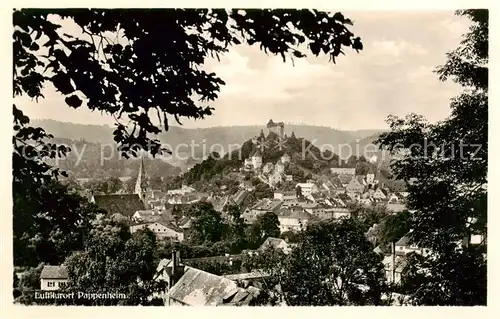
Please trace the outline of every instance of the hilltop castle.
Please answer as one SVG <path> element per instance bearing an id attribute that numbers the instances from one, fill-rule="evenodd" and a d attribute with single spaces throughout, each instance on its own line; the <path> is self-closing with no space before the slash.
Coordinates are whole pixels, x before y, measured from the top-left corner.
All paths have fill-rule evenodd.
<path id="1" fill-rule="evenodd" d="M 278 136 L 281 140 L 284 136 L 284 122 L 276 122 L 275 124 L 271 118 L 267 124 L 268 133 L 270 133 L 272 132 L 278 135 Z"/>

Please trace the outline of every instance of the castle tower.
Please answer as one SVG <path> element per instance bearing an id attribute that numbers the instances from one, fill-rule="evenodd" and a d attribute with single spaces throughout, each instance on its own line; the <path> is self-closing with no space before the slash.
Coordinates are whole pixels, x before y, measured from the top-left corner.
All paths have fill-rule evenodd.
<path id="1" fill-rule="evenodd" d="M 145 172 L 143 159 L 141 157 L 141 161 L 140 165 L 137 179 L 134 191 L 134 194 L 137 194 L 140 198 L 140 199 L 144 201 L 146 193 L 147 185 L 146 176 Z"/>
<path id="2" fill-rule="evenodd" d="M 278 135 L 279 139 L 283 139 L 284 135 L 284 122 L 280 122 L 276 123 L 271 118 L 267 124 L 267 128 L 270 134 L 272 132 Z"/>

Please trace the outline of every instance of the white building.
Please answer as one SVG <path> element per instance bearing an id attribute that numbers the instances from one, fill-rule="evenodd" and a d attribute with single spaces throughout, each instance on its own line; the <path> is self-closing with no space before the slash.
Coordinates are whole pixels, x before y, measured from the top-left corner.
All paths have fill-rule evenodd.
<path id="1" fill-rule="evenodd" d="M 262 165 L 262 157 L 259 151 L 257 151 L 252 157 L 251 159 L 253 168 L 255 169 L 259 169 Z"/>
<path id="2" fill-rule="evenodd" d="M 291 158 L 286 152 L 280 159 L 282 164 L 289 163 L 291 159 Z"/>
<path id="3" fill-rule="evenodd" d="M 167 191 L 167 195 L 185 195 L 189 193 L 195 192 L 195 189 L 186 185 L 181 185 L 183 186 L 179 189 L 169 190 Z"/>
<path id="4" fill-rule="evenodd" d="M 184 240 L 184 234 L 182 230 L 174 226 L 175 225 L 159 222 L 152 222 L 148 223 L 141 223 L 130 226 L 130 232 L 133 233 L 137 231 L 146 227 L 150 229 L 155 234 L 157 238 L 170 238 L 174 240 L 180 241 L 180 242 Z"/>
<path id="5" fill-rule="evenodd" d="M 374 182 L 375 176 L 376 175 L 372 173 L 368 173 L 366 176 L 366 182 L 369 184 L 373 184 Z"/>
<path id="6" fill-rule="evenodd" d="M 345 175 L 355 175 L 355 168 L 330 168 L 332 174 Z"/>
<path id="7" fill-rule="evenodd" d="M 425 256 L 429 254 L 430 250 L 426 248 L 422 248 L 415 244 L 410 244 L 410 239 L 407 234 L 400 239 L 400 240 L 396 242 L 395 247 L 395 253 L 400 256 L 408 254 L 413 252 L 418 254 L 422 254 Z"/>
<path id="8" fill-rule="evenodd" d="M 47 265 L 44 266 L 40 275 L 40 279 L 41 285 L 40 283 L 41 290 L 52 291 L 61 289 L 65 287 L 68 281 L 68 274 L 67 267 L 62 265 L 60 266 L 53 266 Z"/>
<path id="9" fill-rule="evenodd" d="M 275 172 L 279 172 L 277 173 L 282 174 L 285 172 L 285 167 L 283 163 L 279 162 L 278 161 L 275 165 Z"/>
<path id="10" fill-rule="evenodd" d="M 300 207 L 295 207 L 293 208 L 288 208 L 280 209 L 278 213 L 278 217 L 280 224 L 280 230 L 282 233 L 288 231 L 293 231 L 295 232 L 300 231 L 306 228 L 308 223 L 311 216 L 310 214 Z"/>
<path id="11" fill-rule="evenodd" d="M 274 186 L 282 182 L 283 182 L 283 175 L 276 171 L 270 175 L 269 178 L 269 183 Z"/>
<path id="12" fill-rule="evenodd" d="M 295 188 L 300 187 L 302 195 L 306 197 L 311 195 L 312 194 L 317 192 L 318 191 L 317 186 L 313 183 L 298 183 Z"/>

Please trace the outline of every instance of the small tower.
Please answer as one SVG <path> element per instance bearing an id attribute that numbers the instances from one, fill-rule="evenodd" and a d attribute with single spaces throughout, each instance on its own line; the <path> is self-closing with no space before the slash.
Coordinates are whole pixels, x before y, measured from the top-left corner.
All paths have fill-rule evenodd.
<path id="1" fill-rule="evenodd" d="M 142 157 L 140 165 L 137 179 L 135 187 L 134 194 L 137 194 L 140 198 L 140 199 L 144 201 L 146 193 L 147 183 L 145 174 L 144 163 Z"/>

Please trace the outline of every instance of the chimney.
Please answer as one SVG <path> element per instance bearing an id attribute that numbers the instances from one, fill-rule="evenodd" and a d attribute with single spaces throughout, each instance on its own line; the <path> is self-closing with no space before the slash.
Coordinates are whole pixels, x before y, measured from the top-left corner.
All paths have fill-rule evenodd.
<path id="1" fill-rule="evenodd" d="M 391 244 L 391 277 L 392 275 L 391 282 L 394 283 L 395 281 L 395 270 L 396 266 L 395 259 L 395 243 L 394 240 Z"/>
<path id="2" fill-rule="evenodd" d="M 172 269 L 170 281 L 170 287 L 173 287 L 182 276 L 183 276 L 184 272 L 184 266 L 180 265 L 181 258 L 180 257 L 180 252 L 173 249 L 172 254 Z"/>
<path id="3" fill-rule="evenodd" d="M 178 254 L 179 253 L 174 250 L 176 249 L 173 249 L 172 252 L 172 263 L 173 271 L 171 272 L 175 273 L 175 271 L 178 265 L 178 259 L 177 261 Z"/>

